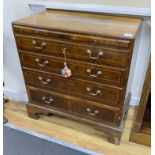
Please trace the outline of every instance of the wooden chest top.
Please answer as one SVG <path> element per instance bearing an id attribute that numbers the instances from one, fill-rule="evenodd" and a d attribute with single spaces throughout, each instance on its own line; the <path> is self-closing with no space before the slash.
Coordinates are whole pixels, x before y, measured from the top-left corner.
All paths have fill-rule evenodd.
<path id="1" fill-rule="evenodd" d="M 81 12 L 76 12 L 57 10 L 47 10 L 38 14 L 23 18 L 14 22 L 14 24 L 28 26 L 53 30 L 56 30 L 65 32 L 87 34 L 98 36 L 109 37 L 125 39 L 134 39 L 137 33 L 137 32 L 142 20 L 138 18 L 121 17 L 117 16 L 98 14 L 93 14 Z"/>

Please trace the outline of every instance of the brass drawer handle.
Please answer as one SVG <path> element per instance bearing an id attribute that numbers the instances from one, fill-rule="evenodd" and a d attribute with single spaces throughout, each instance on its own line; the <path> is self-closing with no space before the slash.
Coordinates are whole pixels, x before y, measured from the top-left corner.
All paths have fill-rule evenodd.
<path id="1" fill-rule="evenodd" d="M 87 114 L 94 116 L 98 114 L 100 112 L 97 110 L 96 109 L 93 113 L 92 110 L 89 108 L 88 108 L 85 110 L 89 113 Z"/>
<path id="2" fill-rule="evenodd" d="M 42 97 L 43 102 L 48 103 L 46 104 L 51 104 L 53 102 L 53 98 L 51 97 L 47 100 L 45 96 Z"/>
<path id="3" fill-rule="evenodd" d="M 95 59 L 99 59 L 100 56 L 103 56 L 104 53 L 102 52 L 98 52 L 98 53 L 96 57 L 92 56 L 92 51 L 89 49 L 87 49 L 87 53 L 89 54 L 89 58 L 97 60 Z"/>
<path id="4" fill-rule="evenodd" d="M 90 87 L 89 89 L 87 86 L 86 91 L 88 91 L 89 94 L 93 96 L 99 96 L 97 95 L 102 93 L 100 92 L 102 91 L 98 90 L 94 93 L 92 93 Z"/>
<path id="5" fill-rule="evenodd" d="M 43 82 L 43 77 L 39 76 L 38 78 L 41 82 L 41 83 L 46 85 L 52 80 L 48 78 L 44 81 Z"/>
<path id="6" fill-rule="evenodd" d="M 42 42 L 38 41 L 38 43 L 36 40 L 32 40 L 32 44 L 36 46 L 34 47 L 38 49 L 42 49 L 46 46 L 46 42 Z"/>
<path id="7" fill-rule="evenodd" d="M 40 59 L 36 58 L 35 60 L 38 64 L 40 67 L 45 67 L 48 63 L 48 61 L 46 59 L 45 61 L 41 63 Z"/>
<path id="8" fill-rule="evenodd" d="M 97 77 L 102 74 L 102 71 L 97 71 L 96 74 L 91 74 L 92 70 L 90 69 L 85 70 L 87 71 L 88 74 L 89 72 L 89 76 L 93 77 Z"/>

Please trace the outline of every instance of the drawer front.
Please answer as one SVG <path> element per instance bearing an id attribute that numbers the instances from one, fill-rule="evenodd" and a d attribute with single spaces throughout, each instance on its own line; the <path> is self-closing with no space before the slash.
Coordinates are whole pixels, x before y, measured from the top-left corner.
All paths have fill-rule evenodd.
<path id="1" fill-rule="evenodd" d="M 101 67 L 91 64 L 92 65 L 84 63 L 75 61 L 67 60 L 68 66 L 71 69 L 72 73 L 71 79 L 77 78 L 81 79 L 88 80 L 101 83 L 113 85 L 121 87 L 123 87 L 126 81 L 125 76 L 126 78 L 126 71 L 124 70 L 116 69 L 108 67 Z M 64 61 L 63 59 L 59 59 L 54 57 L 44 56 L 36 54 L 29 54 L 22 52 L 20 52 L 20 58 L 23 66 L 29 68 L 31 68 L 48 72 L 55 74 L 61 75 L 60 73 L 62 68 L 64 68 Z"/>
<path id="2" fill-rule="evenodd" d="M 57 39 L 66 40 L 64 39 L 69 40 L 73 42 L 77 42 L 93 44 L 109 46 L 117 47 L 121 47 L 127 49 L 130 47 L 131 42 L 129 40 L 117 39 L 107 38 L 95 36 L 87 35 L 86 34 L 82 35 L 83 34 L 67 33 L 63 32 L 55 31 L 48 30 L 44 28 L 45 29 L 41 29 L 30 27 L 24 27 L 16 25 L 13 25 L 13 29 L 15 34 L 29 35 L 33 36 L 46 37 L 46 38 L 48 37 Z"/>
<path id="3" fill-rule="evenodd" d="M 59 57 L 64 57 L 63 52 L 65 49 L 66 51 L 66 57 L 70 59 L 73 59 L 88 62 L 101 65 L 106 65 L 118 67 L 123 68 L 128 68 L 129 62 L 129 58 L 130 52 L 113 49 L 108 49 L 96 46 L 90 46 L 78 44 L 74 44 L 70 42 L 65 42 L 56 40 L 40 38 L 24 36 L 16 36 L 16 40 L 19 50 L 28 50 L 32 52 L 38 53 L 42 53 Z"/>
<path id="4" fill-rule="evenodd" d="M 63 78 L 59 76 L 54 75 L 45 73 L 43 72 L 38 72 L 26 70 L 24 70 L 24 74 L 26 83 L 26 85 L 30 86 L 37 87 L 47 90 L 56 92 L 60 93 L 77 97 L 89 100 L 103 104 L 107 104 L 111 105 L 120 106 L 119 103 L 120 105 L 123 96 L 123 92 L 122 89 L 117 89 L 112 87 L 108 87 L 104 85 L 93 83 L 87 81 L 79 80 L 75 80 Z"/>
<path id="5" fill-rule="evenodd" d="M 114 125 L 118 125 L 120 120 L 120 110 L 117 108 L 112 107 L 108 106 L 107 107 L 101 106 L 97 106 L 95 103 L 84 100 L 79 99 L 64 95 L 56 93 L 51 92 L 47 92 L 39 89 L 28 87 L 30 88 L 27 88 L 29 95 L 31 104 L 32 103 L 37 104 L 41 106 L 43 106 L 47 108 L 53 108 L 61 111 L 62 112 L 66 112 L 71 114 L 76 115 L 80 117 L 87 118 L 95 121 L 102 122 L 107 122 Z"/>

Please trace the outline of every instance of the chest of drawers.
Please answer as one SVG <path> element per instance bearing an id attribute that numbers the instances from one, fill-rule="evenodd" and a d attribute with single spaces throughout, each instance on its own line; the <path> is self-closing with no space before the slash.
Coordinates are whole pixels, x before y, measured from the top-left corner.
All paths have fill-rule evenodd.
<path id="1" fill-rule="evenodd" d="M 27 17 L 17 21 L 13 22 L 13 29 L 21 64 L 29 99 L 27 106 L 28 115 L 33 118 L 39 118 L 39 114 L 53 114 L 65 117 L 91 125 L 98 129 L 103 131 L 107 136 L 109 141 L 113 143 L 119 144 L 122 130 L 123 128 L 123 120 L 128 104 L 130 96 L 130 92 L 127 88 L 129 73 L 135 38 L 138 32 L 139 27 L 141 23 L 141 19 L 110 16 L 97 14 L 87 13 L 56 10 L 47 10 L 41 13 Z M 64 49 L 66 52 L 67 63 L 72 72 L 72 77 L 64 78 L 61 74 L 61 70 L 64 66 L 64 57 L 63 53 Z"/>

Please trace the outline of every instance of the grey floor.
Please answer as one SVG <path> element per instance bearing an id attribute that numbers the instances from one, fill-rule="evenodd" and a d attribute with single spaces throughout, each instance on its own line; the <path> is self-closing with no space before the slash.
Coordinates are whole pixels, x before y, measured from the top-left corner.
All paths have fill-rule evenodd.
<path id="1" fill-rule="evenodd" d="M 78 150 L 61 144 L 56 142 L 47 140 L 19 130 L 12 128 L 8 126 L 4 126 L 3 133 L 3 148 L 4 152 L 3 155 L 93 155 L 97 153 L 89 153 Z"/>

